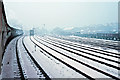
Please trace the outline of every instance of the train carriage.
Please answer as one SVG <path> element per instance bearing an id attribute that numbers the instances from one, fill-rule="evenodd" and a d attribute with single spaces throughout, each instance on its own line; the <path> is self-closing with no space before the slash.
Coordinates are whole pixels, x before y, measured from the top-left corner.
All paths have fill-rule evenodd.
<path id="1" fill-rule="evenodd" d="M 1 65 L 2 57 L 4 52 L 7 45 L 10 41 L 10 40 L 19 35 L 22 35 L 23 33 L 23 31 L 18 29 L 13 28 L 8 25 L 5 13 L 4 6 L 2 1 L 0 1 L 0 67 Z M 19 34 L 15 32 L 19 31 Z M 1 74 L 1 70 L 0 68 L 0 72 Z"/>

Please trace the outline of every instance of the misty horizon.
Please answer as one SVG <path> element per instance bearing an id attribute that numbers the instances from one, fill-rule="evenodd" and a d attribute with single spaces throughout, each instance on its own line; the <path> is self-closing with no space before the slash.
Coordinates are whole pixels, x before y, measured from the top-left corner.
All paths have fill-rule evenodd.
<path id="1" fill-rule="evenodd" d="M 28 30 L 34 28 L 42 28 L 44 27 L 46 29 L 51 30 L 57 27 L 64 28 L 64 29 L 76 27 L 83 27 L 91 25 L 96 25 L 100 24 L 105 25 L 111 23 L 118 23 L 118 6 L 117 2 L 7 2 L 3 4 L 5 4 L 5 8 L 7 20 L 10 26 L 18 28 L 28 29 Z M 45 23 L 45 27 L 44 25 Z"/>

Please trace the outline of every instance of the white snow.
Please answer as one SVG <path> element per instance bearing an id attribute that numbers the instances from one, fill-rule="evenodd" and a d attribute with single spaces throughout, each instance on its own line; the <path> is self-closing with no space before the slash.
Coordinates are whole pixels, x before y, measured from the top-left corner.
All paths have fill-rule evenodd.
<path id="1" fill-rule="evenodd" d="M 92 69 L 87 67 L 88 66 L 85 66 L 81 64 L 66 57 L 58 53 L 43 45 L 38 42 L 32 38 L 32 40 L 43 48 L 51 53 L 51 54 L 64 61 L 70 65 L 83 72 L 94 78 L 109 78 L 109 77 Z M 45 44 L 47 43 L 41 42 Z M 51 46 L 48 44 L 47 44 L 47 45 Z M 54 49 L 56 49 L 55 46 Z"/>
<path id="2" fill-rule="evenodd" d="M 39 78 L 40 75 L 37 74 L 41 74 L 40 73 L 36 67 L 33 63 L 33 61 L 32 63 L 28 54 L 24 48 L 23 44 L 22 43 L 22 39 L 23 37 L 19 39 L 18 42 L 18 46 L 17 44 L 18 49 L 18 53 L 20 60 L 20 62 L 22 66 L 22 68 L 24 72 L 25 77 L 28 78 Z"/>
<path id="3" fill-rule="evenodd" d="M 62 49 L 49 44 L 44 42 L 40 40 L 41 42 L 49 46 L 54 49 L 56 49 L 56 50 L 61 52 L 74 58 L 75 59 L 79 60 L 85 63 L 95 67 L 101 70 L 101 69 L 106 72 L 110 73 L 115 76 L 118 76 L 118 70 L 115 69 L 100 63 L 87 59 L 81 56 L 76 55 L 67 51 Z M 103 60 L 99 59 L 101 58 L 93 57 L 92 55 L 92 57 L 89 55 L 84 54 L 80 52 L 78 52 L 76 53 L 82 54 L 95 59 L 97 60 L 111 64 L 113 64 L 109 61 L 101 59 Z M 52 42 L 51 41 L 52 44 L 65 48 L 69 50 L 70 50 L 72 49 L 70 49 L 59 45 L 58 45 Z M 116 67 L 117 66 L 119 65 L 114 63 Z M 90 52 L 90 53 L 95 54 L 94 52 Z M 44 40 L 47 40 L 45 37 Z M 74 47 L 72 47 L 71 45 L 72 48 L 76 48 Z M 75 52 L 75 50 L 72 50 L 73 51 Z M 119 59 L 114 58 L 117 60 Z M 101 56 L 100 54 L 99 56 Z M 37 38 L 36 37 L 36 39 L 37 39 Z M 50 41 L 49 40 L 49 42 L 50 42 Z M 96 52 L 96 54 L 97 54 L 97 53 Z M 104 57 L 104 56 L 103 55 L 103 57 Z M 109 57 L 108 56 L 108 58 L 109 58 Z M 70 47 L 70 46 L 69 46 L 69 47 Z"/>
<path id="4" fill-rule="evenodd" d="M 111 52 L 115 53 L 119 53 L 117 52 L 119 51 L 111 49 L 105 50 L 101 47 L 94 47 L 90 45 L 82 44 L 76 42 L 72 42 L 67 40 L 60 39 L 48 36 L 46 36 L 52 39 L 57 40 L 64 42 L 67 42 L 74 45 L 79 45 L 84 47 L 88 49 L 91 49 L 86 47 L 90 47 L 95 49 L 99 49 L 96 51 L 100 50 Z M 112 54 L 104 52 L 106 54 L 108 54 L 116 56 L 115 54 Z M 101 52 L 102 51 L 100 51 L 100 52 Z"/>
<path id="5" fill-rule="evenodd" d="M 36 52 L 35 49 L 34 44 L 30 41 L 29 37 L 25 37 L 25 41 L 24 39 L 25 44 L 32 55 L 40 65 L 51 78 L 85 78 L 85 77 L 73 70 L 66 66 L 50 56 L 46 53 L 44 51 L 44 55 L 42 52 L 40 52 L 41 49 L 37 47 L 37 48 Z M 48 50 L 45 48 L 45 49 L 53 54 L 54 54 L 53 50 L 52 52 Z"/>

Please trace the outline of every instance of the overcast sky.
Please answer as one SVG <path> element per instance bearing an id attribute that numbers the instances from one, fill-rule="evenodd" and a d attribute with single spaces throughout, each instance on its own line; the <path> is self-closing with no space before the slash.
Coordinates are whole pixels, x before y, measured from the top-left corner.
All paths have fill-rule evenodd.
<path id="1" fill-rule="evenodd" d="M 82 27 L 86 25 L 98 24 L 115 23 L 118 21 L 118 2 L 112 2 L 112 0 L 109 1 L 111 2 L 88 2 L 70 1 L 72 2 L 66 1 L 67 2 L 62 1 L 58 2 L 53 1 L 51 2 L 47 2 L 47 0 L 45 0 L 43 3 L 42 0 L 33 2 L 34 1 L 26 1 L 18 2 L 12 1 L 14 2 L 10 2 L 6 0 L 4 1 L 7 1 L 3 3 L 5 4 L 5 9 L 8 22 L 10 26 L 17 27 L 12 25 L 13 22 L 22 24 L 23 28 L 26 29 L 30 29 L 33 27 L 43 27 L 43 24 L 46 24 L 45 28 L 49 29 L 57 27 L 69 28 L 74 27 Z"/>

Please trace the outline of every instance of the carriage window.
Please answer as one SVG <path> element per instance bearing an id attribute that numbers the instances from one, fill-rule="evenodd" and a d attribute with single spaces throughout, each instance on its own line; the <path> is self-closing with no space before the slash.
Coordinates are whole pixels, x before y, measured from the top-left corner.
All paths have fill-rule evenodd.
<path id="1" fill-rule="evenodd" d="M 3 28 L 9 28 L 9 35 L 6 35 L 5 31 L 2 36 L 6 38 L 1 41 L 3 42 L 7 41 L 11 39 L 11 41 L 5 51 L 5 57 L 3 57 L 3 77 L 14 76 L 15 78 L 19 77 L 24 79 L 35 78 L 44 78 L 50 80 L 50 78 L 71 78 L 71 80 L 74 78 L 86 78 L 88 79 L 107 78 L 119 80 L 120 76 L 119 72 L 120 68 L 118 64 L 120 64 L 119 56 L 120 48 L 120 31 L 118 23 L 119 23 L 119 15 L 120 6 L 117 0 L 4 0 L 4 4 L 7 21 L 8 25 L 4 24 Z M 12 74 L 8 73 L 9 72 L 13 72 Z M 6 70 L 11 70 L 7 72 Z M 13 70 L 16 69 L 16 71 Z"/>

